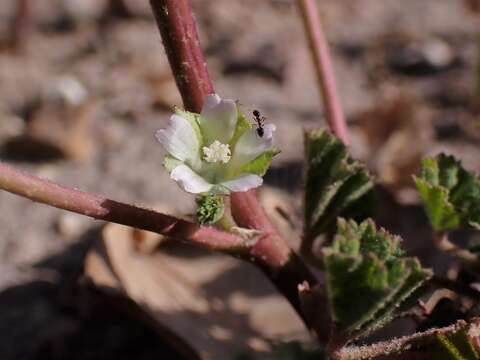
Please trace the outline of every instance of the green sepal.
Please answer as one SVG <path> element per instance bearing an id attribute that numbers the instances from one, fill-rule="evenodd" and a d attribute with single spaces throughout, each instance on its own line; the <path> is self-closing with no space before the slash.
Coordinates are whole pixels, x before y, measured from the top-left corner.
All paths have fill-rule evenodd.
<path id="1" fill-rule="evenodd" d="M 279 149 L 274 148 L 260 155 L 256 158 L 243 166 L 240 171 L 240 173 L 244 173 L 255 174 L 263 177 L 269 168 L 271 163 L 274 156 L 280 153 Z"/>
<path id="2" fill-rule="evenodd" d="M 419 177 L 414 177 L 415 183 L 423 203 L 432 227 L 436 232 L 450 231 L 462 228 L 471 228 L 480 229 L 480 180 L 475 174 L 464 169 L 459 161 L 452 156 L 448 156 L 444 154 L 441 154 L 436 157 L 423 160 L 421 173 Z"/>
<path id="3" fill-rule="evenodd" d="M 237 105 L 237 108 L 238 114 L 236 127 L 233 135 L 231 140 L 230 140 L 229 144 L 232 149 L 234 149 L 237 142 L 240 137 L 246 132 L 252 128 L 252 125 L 248 119 L 240 110 Z"/>
<path id="4" fill-rule="evenodd" d="M 219 221 L 222 217 L 224 213 L 224 203 L 223 196 L 211 195 L 203 195 L 196 198 L 197 208 L 196 215 L 198 223 L 202 225 L 210 225 L 215 223 Z"/>
<path id="5" fill-rule="evenodd" d="M 172 170 L 178 166 L 183 164 L 183 162 L 170 155 L 166 154 L 164 159 L 163 161 L 163 165 L 168 172 L 170 173 Z"/>
<path id="6" fill-rule="evenodd" d="M 184 110 L 177 107 L 175 107 L 174 112 L 178 115 L 184 118 L 190 123 L 194 130 L 196 134 L 199 141 L 200 150 L 201 149 L 204 143 L 203 137 L 199 123 L 200 114 L 195 113 Z"/>
<path id="7" fill-rule="evenodd" d="M 304 137 L 306 162 L 306 182 L 305 187 L 304 210 L 307 237 L 311 239 L 334 229 L 336 220 L 338 216 L 364 218 L 370 211 L 371 199 L 373 184 L 372 178 L 364 166 L 349 156 L 346 146 L 337 138 L 325 131 L 319 130 L 305 131 Z"/>
<path id="8" fill-rule="evenodd" d="M 392 235 L 383 229 L 377 229 L 373 221 L 367 220 L 359 224 L 353 221 L 346 221 L 340 218 L 337 225 L 338 231 L 337 235 L 331 246 L 324 249 L 324 261 L 326 273 L 328 296 L 331 316 L 335 324 L 336 337 L 348 341 L 364 336 L 386 324 L 397 315 L 396 309 L 427 279 L 431 276 L 431 271 L 422 268 L 415 258 L 404 257 L 404 251 L 400 248 L 401 239 L 397 236 Z"/>

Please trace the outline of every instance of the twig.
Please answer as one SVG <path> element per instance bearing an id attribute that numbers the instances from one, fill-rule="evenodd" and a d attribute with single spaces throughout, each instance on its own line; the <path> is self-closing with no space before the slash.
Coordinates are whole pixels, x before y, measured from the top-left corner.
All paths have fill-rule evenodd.
<path id="1" fill-rule="evenodd" d="M 0 162 L 0 189 L 25 197 L 31 200 L 98 219 L 134 227 L 154 232 L 190 242 L 211 250 L 233 253 L 240 253 L 245 252 L 249 245 L 243 238 L 211 227 L 200 226 L 194 223 L 157 212 L 153 210 L 138 207 L 66 187 L 61 186 L 50 181 L 39 178 Z"/>
<path id="2" fill-rule="evenodd" d="M 430 296 L 426 302 L 419 300 L 418 303 L 419 307 L 421 308 L 424 315 L 427 316 L 431 315 L 436 307 L 440 302 L 441 300 L 448 299 L 453 302 L 457 301 L 459 298 L 458 294 L 455 292 L 445 288 L 441 288 L 443 289 L 438 289 L 434 291 L 432 295 Z"/>
<path id="3" fill-rule="evenodd" d="M 215 91 L 207 70 L 204 55 L 198 40 L 195 22 L 189 0 L 150 0 L 151 5 L 157 21 L 167 55 L 186 109 L 195 112 L 200 112 L 206 95 Z M 280 236 L 266 215 L 254 191 L 243 193 L 236 193 L 231 196 L 231 204 L 232 214 L 240 226 L 260 230 L 265 233 L 251 249 L 249 261 L 257 264 L 272 281 L 279 290 L 289 301 L 303 319 L 308 324 L 302 313 L 297 289 L 297 285 L 306 280 L 313 286 L 317 283 L 316 279 L 300 258 L 293 252 L 284 238 Z"/>
<path id="4" fill-rule="evenodd" d="M 298 0 L 299 7 L 309 44 L 310 50 L 316 73 L 319 88 L 325 108 L 327 122 L 332 132 L 348 146 L 349 140 L 348 129 L 340 100 L 338 94 L 334 71 L 328 46 L 322 27 L 318 9 L 315 0 Z"/>

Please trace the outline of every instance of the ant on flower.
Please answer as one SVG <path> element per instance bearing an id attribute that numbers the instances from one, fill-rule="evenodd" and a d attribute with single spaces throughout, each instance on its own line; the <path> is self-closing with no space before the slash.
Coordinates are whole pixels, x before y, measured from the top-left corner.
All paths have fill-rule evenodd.
<path id="1" fill-rule="evenodd" d="M 264 122 L 266 119 L 266 117 L 265 116 L 261 116 L 260 112 L 257 110 L 253 110 L 253 114 L 257 125 L 257 127 L 256 131 L 259 137 L 263 137 L 264 133 L 264 127 L 263 129 Z"/>

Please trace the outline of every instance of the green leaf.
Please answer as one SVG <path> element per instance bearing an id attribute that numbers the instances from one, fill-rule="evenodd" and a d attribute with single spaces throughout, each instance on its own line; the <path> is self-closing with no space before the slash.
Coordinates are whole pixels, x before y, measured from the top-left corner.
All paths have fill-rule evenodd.
<path id="1" fill-rule="evenodd" d="M 306 172 L 306 180 L 304 205 L 305 209 L 306 239 L 311 239 L 334 228 L 336 217 L 341 216 L 351 216 L 358 215 L 353 210 L 366 210 L 370 201 L 366 201 L 371 194 L 373 182 L 371 177 L 364 166 L 350 157 L 344 144 L 326 131 L 314 130 L 305 132 Z"/>
<path id="2" fill-rule="evenodd" d="M 197 209 L 196 215 L 198 223 L 203 225 L 206 224 L 213 224 L 219 221 L 222 217 L 224 213 L 224 203 L 223 196 L 204 195 L 206 196 L 199 196 L 196 200 L 198 208 Z"/>
<path id="3" fill-rule="evenodd" d="M 475 174 L 464 169 L 459 161 L 452 156 L 448 156 L 443 153 L 434 158 L 427 158 L 422 163 L 422 170 L 419 177 L 414 177 L 416 185 L 432 226 L 435 231 L 439 232 L 455 230 L 461 228 L 471 228 L 480 229 L 480 180 Z"/>
<path id="4" fill-rule="evenodd" d="M 422 268 L 415 258 L 404 257 L 404 253 L 400 246 L 401 241 L 400 237 L 392 235 L 383 229 L 377 229 L 373 221 L 368 220 L 358 224 L 352 220 L 348 222 L 340 218 L 337 226 L 338 230 L 336 238 L 330 247 L 324 249 L 324 259 L 327 283 L 327 290 L 332 318 L 335 322 L 336 336 L 342 339 L 351 340 L 365 335 L 389 322 L 396 314 L 397 308 L 427 279 L 431 276 L 431 271 Z"/>

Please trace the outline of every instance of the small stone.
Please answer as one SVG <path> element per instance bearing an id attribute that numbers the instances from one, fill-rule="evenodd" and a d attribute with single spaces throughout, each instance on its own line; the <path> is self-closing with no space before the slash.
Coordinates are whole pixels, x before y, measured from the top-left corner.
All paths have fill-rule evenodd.
<path id="1" fill-rule="evenodd" d="M 23 119 L 10 113 L 4 112 L 0 112 L 0 139 L 5 138 L 9 138 L 21 135 L 25 127 L 25 123 Z"/>
<path id="2" fill-rule="evenodd" d="M 76 78 L 70 75 L 66 75 L 60 77 L 53 81 L 51 85 L 47 90 L 46 96 L 54 100 L 59 100 L 64 101 L 67 105 L 77 106 L 83 104 L 88 98 L 88 91 L 84 85 Z"/>
<path id="3" fill-rule="evenodd" d="M 453 61 L 455 56 L 453 52 L 451 47 L 444 41 L 439 39 L 433 39 L 423 44 L 422 48 L 422 52 L 425 58 L 433 67 L 440 68 L 444 68 L 450 65 Z"/>
<path id="4" fill-rule="evenodd" d="M 89 225 L 89 220 L 79 215 L 71 213 L 65 213 L 60 216 L 55 223 L 55 229 L 58 235 L 59 235 L 66 240 L 70 241 L 80 236 L 86 229 Z"/>
<path id="5" fill-rule="evenodd" d="M 389 52 L 387 61 L 392 68 L 398 72 L 408 75 L 415 76 L 429 75 L 449 69 L 455 62 L 456 56 L 451 46 L 446 42 L 438 38 L 429 38 L 431 39 L 404 44 L 393 45 Z"/>
<path id="6" fill-rule="evenodd" d="M 92 21 L 101 17 L 106 10 L 108 5 L 109 0 L 64 0 L 63 5 L 66 13 L 73 18 L 80 21 L 83 21 L 87 20 Z"/>

